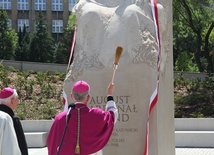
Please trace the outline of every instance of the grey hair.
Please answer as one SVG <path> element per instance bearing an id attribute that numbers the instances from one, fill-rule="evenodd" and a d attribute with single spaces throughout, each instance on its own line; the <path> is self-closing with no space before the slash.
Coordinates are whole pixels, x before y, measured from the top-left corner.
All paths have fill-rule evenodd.
<path id="1" fill-rule="evenodd" d="M 80 93 L 82 92 L 78 92 L 72 91 L 72 94 L 75 100 L 78 101 L 82 101 L 86 99 L 86 98 L 89 93 L 89 91 L 85 92 Z"/>
<path id="2" fill-rule="evenodd" d="M 14 98 L 18 97 L 18 94 L 16 90 L 14 88 L 14 92 L 13 95 L 12 95 L 9 97 L 4 99 L 0 99 L 0 104 L 7 103 L 10 101 L 11 101 L 12 98 Z"/>

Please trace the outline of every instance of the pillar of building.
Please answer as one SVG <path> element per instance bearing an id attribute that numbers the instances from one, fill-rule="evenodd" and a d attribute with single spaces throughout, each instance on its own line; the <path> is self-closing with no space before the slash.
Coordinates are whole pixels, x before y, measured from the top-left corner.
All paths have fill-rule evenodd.
<path id="1" fill-rule="evenodd" d="M 17 20 L 18 16 L 17 17 L 18 13 L 17 6 L 17 1 L 13 0 L 12 2 L 11 0 L 12 15 L 11 13 L 12 19 L 11 17 L 12 23 L 12 28 L 16 30 L 14 31 L 18 31 L 18 18 Z"/>

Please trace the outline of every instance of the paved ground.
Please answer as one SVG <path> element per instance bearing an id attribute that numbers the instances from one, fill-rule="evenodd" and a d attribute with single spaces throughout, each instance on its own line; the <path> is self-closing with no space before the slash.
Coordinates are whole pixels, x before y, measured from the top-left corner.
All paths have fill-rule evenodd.
<path id="1" fill-rule="evenodd" d="M 176 148 L 176 155 L 214 155 L 214 148 Z"/>
<path id="2" fill-rule="evenodd" d="M 47 148 L 31 148 L 33 149 L 28 149 L 29 153 L 29 155 L 48 155 Z"/>
<path id="3" fill-rule="evenodd" d="M 175 150 L 176 154 L 174 155 L 214 155 L 214 148 L 176 148 Z M 29 155 L 47 155 L 47 148 L 35 148 L 37 149 L 33 148 L 35 149 L 29 149 Z"/>

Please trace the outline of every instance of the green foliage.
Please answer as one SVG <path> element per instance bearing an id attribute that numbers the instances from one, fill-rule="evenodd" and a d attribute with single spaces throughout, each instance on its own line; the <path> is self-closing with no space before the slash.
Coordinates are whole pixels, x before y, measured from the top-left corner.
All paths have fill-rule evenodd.
<path id="1" fill-rule="evenodd" d="M 57 110 L 55 106 L 59 103 L 55 102 L 49 102 L 48 100 L 45 102 L 47 103 L 40 106 L 37 105 L 32 102 L 31 102 L 27 105 L 23 103 L 21 103 L 19 104 L 19 108 L 17 110 L 17 116 L 22 120 L 26 119 L 27 118 L 34 120 L 47 119 L 52 119 L 58 111 Z"/>
<path id="2" fill-rule="evenodd" d="M 25 26 L 24 25 L 23 31 L 19 30 L 18 37 L 14 30 L 8 27 L 8 19 L 7 14 L 4 10 L 0 10 L 1 15 L 0 18 L 1 18 L 0 25 L 0 39 L 1 37 L 0 46 L 0 59 L 5 59 L 10 60 L 14 59 L 19 61 L 23 61 L 44 62 L 49 63 L 54 62 L 63 64 L 67 64 L 68 62 L 69 55 L 72 41 L 73 32 L 73 28 L 72 24 L 65 29 L 64 36 L 58 44 L 57 48 L 55 48 L 54 44 L 53 39 L 48 32 L 46 22 L 42 15 L 40 11 L 37 21 L 37 31 L 36 33 L 31 35 L 27 31 Z M 17 47 L 15 46 L 18 45 Z"/>
<path id="3" fill-rule="evenodd" d="M 214 18 L 213 14 L 214 10 L 213 6 L 214 0 L 204 0 L 202 1 L 198 0 L 194 1 L 188 0 L 174 0 L 173 3 L 173 44 L 174 58 L 174 62 L 176 62 L 176 59 L 184 52 L 190 55 L 194 55 L 193 59 L 192 64 L 196 64 L 199 71 L 202 72 L 206 72 L 213 73 L 214 71 L 212 50 L 214 46 L 213 34 L 214 24 Z M 195 68 L 193 65 L 193 69 Z"/>
<path id="4" fill-rule="evenodd" d="M 50 35 L 47 30 L 47 25 L 44 18 L 43 17 L 41 12 L 39 12 L 39 16 L 37 20 L 37 32 L 33 35 L 32 40 L 30 46 L 29 60 L 35 62 L 47 62 L 49 63 L 54 62 L 54 52 L 53 39 Z"/>
<path id="5" fill-rule="evenodd" d="M 22 72 L 9 66 L 9 69 L 5 69 L 0 63 L 0 90 L 4 87 L 11 87 L 16 89 L 19 96 L 20 103 L 16 110 L 17 115 L 22 119 L 50 119 L 54 117 L 57 113 L 63 110 L 62 97 L 62 85 L 65 77 L 65 73 L 61 74 L 59 72 L 49 71 L 44 73 L 40 72 L 34 72 L 32 71 Z"/>
<path id="6" fill-rule="evenodd" d="M 4 69 L 4 67 L 1 63 L 0 66 L 0 79 L 1 83 L 0 81 L 0 87 L 7 87 L 10 82 L 10 80 L 8 76 L 8 71 Z"/>
<path id="7" fill-rule="evenodd" d="M 22 32 L 21 28 L 18 33 L 18 37 L 14 30 L 8 27 L 8 19 L 7 14 L 4 10 L 0 10 L 0 59 L 14 60 L 21 61 L 27 61 L 40 62 L 51 63 L 53 62 L 63 64 L 67 64 L 69 59 L 74 30 L 74 27 L 76 22 L 76 18 L 74 14 L 70 14 L 68 24 L 64 31 L 63 36 L 58 43 L 54 45 L 54 41 L 48 32 L 45 17 L 44 19 L 41 12 L 40 11 L 37 20 L 36 33 L 30 34 L 26 29 L 25 24 Z"/>
<path id="8" fill-rule="evenodd" d="M 175 67 L 174 70 L 177 71 L 184 71 L 195 72 L 199 72 L 198 68 L 192 61 L 192 57 L 191 57 L 185 52 L 181 52 L 177 59 L 175 63 Z"/>
<path id="9" fill-rule="evenodd" d="M 23 31 L 19 30 L 18 37 L 18 46 L 15 53 L 15 60 L 20 61 L 25 61 L 29 60 L 29 54 L 30 42 L 31 38 L 30 40 L 30 35 L 28 31 L 27 33 L 26 26 L 24 25 Z"/>
<path id="10" fill-rule="evenodd" d="M 69 48 L 66 48 L 64 43 L 60 42 L 58 42 L 56 50 L 55 62 L 61 64 L 59 63 L 66 64 L 68 63 L 69 55 Z"/>
<path id="11" fill-rule="evenodd" d="M 15 50 L 17 45 L 17 35 L 13 29 L 9 28 L 8 23 L 9 20 L 7 15 L 6 11 L 0 8 L 0 59 L 13 59 L 15 54 Z"/>
<path id="12" fill-rule="evenodd" d="M 74 33 L 74 31 L 72 30 L 65 30 L 64 33 L 64 37 L 59 41 L 61 42 L 58 42 L 56 50 L 55 62 L 57 63 L 64 64 L 68 64 L 68 60 L 69 60 L 70 53 L 72 42 L 73 37 Z"/>
<path id="13" fill-rule="evenodd" d="M 175 80 L 174 84 L 175 90 L 174 100 L 175 102 L 175 117 L 195 117 L 199 118 L 202 117 L 213 117 L 214 115 L 214 79 L 213 75 L 207 75 L 207 76 L 205 80 L 195 79 L 194 78 L 190 80 L 184 78 L 182 74 L 180 74 Z"/>
<path id="14" fill-rule="evenodd" d="M 75 25 L 76 23 L 76 16 L 73 14 L 72 13 L 69 17 L 68 24 L 66 28 L 64 30 L 64 37 L 59 41 L 61 42 L 58 42 L 56 50 L 55 63 L 58 63 L 67 64 L 69 59 L 70 53 L 71 48 L 73 39 Z"/>
<path id="15" fill-rule="evenodd" d="M 66 27 L 67 31 L 74 30 L 76 23 L 76 15 L 75 14 L 71 14 L 69 17 L 68 22 L 67 29 Z"/>

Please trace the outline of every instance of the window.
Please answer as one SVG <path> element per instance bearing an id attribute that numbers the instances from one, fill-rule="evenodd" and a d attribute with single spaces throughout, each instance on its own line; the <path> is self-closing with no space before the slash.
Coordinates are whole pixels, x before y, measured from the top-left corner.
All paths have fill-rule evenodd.
<path id="1" fill-rule="evenodd" d="M 74 6 L 77 2 L 76 0 L 69 0 L 69 10 L 71 11 L 72 10 Z"/>
<path id="2" fill-rule="evenodd" d="M 28 0 L 18 0 L 17 6 L 18 4 L 18 10 L 29 10 L 29 5 Z"/>
<path id="3" fill-rule="evenodd" d="M 52 33 L 63 33 L 63 20 L 52 20 Z"/>
<path id="4" fill-rule="evenodd" d="M 29 29 L 29 19 L 18 19 L 18 31 L 21 29 L 22 32 L 25 24 L 26 28 L 27 32 Z"/>
<path id="5" fill-rule="evenodd" d="M 62 0 L 52 0 L 52 11 L 62 11 L 63 9 L 63 5 Z"/>
<path id="6" fill-rule="evenodd" d="M 35 10 L 46 10 L 46 0 L 35 0 Z"/>
<path id="7" fill-rule="evenodd" d="M 0 8 L 4 9 L 5 10 L 11 10 L 11 0 L 0 0 Z"/>

